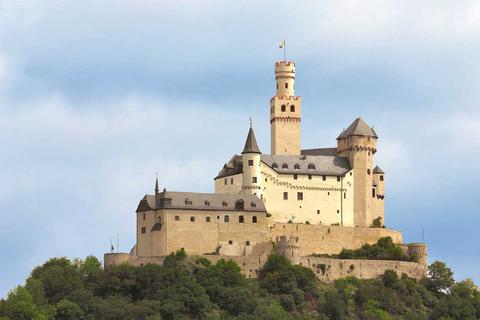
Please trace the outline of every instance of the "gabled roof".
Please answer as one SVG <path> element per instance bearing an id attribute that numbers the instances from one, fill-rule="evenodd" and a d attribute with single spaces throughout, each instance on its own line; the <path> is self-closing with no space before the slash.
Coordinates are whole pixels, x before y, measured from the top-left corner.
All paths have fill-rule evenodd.
<path id="1" fill-rule="evenodd" d="M 261 154 L 260 150 L 259 150 L 258 146 L 253 129 L 254 128 L 250 127 L 248 134 L 242 154 L 249 153 L 256 153 Z"/>
<path id="2" fill-rule="evenodd" d="M 378 166 L 376 166 L 373 170 L 373 174 L 385 174 L 385 172 Z"/>
<path id="3" fill-rule="evenodd" d="M 337 140 L 342 139 L 344 139 L 350 136 L 364 136 L 378 138 L 377 134 L 376 133 L 373 128 L 370 128 L 366 122 L 360 118 L 358 118 L 352 122 L 352 124 L 337 137 Z"/>
<path id="4" fill-rule="evenodd" d="M 301 150 L 301 155 L 305 155 L 322 156 L 337 156 L 337 148 L 335 147 L 331 148 L 321 148 L 309 149 L 305 149 Z"/>

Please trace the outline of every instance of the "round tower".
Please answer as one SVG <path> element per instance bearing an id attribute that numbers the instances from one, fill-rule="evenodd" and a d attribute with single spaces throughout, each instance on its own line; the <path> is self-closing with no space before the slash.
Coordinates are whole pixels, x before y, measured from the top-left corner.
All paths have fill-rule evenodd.
<path id="1" fill-rule="evenodd" d="M 295 63 L 291 61 L 281 61 L 275 63 L 276 94 L 270 100 L 271 145 L 271 155 L 279 154 L 284 155 L 300 155 L 301 143 L 301 134 L 300 130 L 301 116 L 301 97 L 295 95 L 294 91 L 295 73 Z"/>
<path id="2" fill-rule="evenodd" d="M 427 247 L 425 243 L 409 243 L 408 245 L 407 243 L 408 249 L 408 254 L 411 256 L 416 256 L 418 259 L 418 263 L 425 265 L 428 265 L 428 258 Z"/>
<path id="3" fill-rule="evenodd" d="M 281 237 L 277 237 L 277 249 L 278 253 L 286 257 L 290 260 L 292 264 L 300 264 L 300 250 L 298 242 L 298 237 L 289 236 L 291 237 L 283 236 L 279 236 Z"/>
<path id="4" fill-rule="evenodd" d="M 337 155 L 343 157 L 347 157 L 352 168 L 354 179 L 354 222 L 355 226 L 367 227 L 372 225 L 374 217 L 373 201 L 374 195 L 372 170 L 373 160 L 373 156 L 376 152 L 376 142 L 378 137 L 373 129 L 368 126 L 361 118 L 357 118 L 352 124 L 337 137 Z"/>
<path id="5" fill-rule="evenodd" d="M 261 172 L 260 168 L 261 154 L 255 136 L 251 122 L 249 131 L 242 154 L 243 167 L 242 182 L 242 189 L 245 193 L 249 193 L 255 195 L 259 198 L 263 200 Z"/>

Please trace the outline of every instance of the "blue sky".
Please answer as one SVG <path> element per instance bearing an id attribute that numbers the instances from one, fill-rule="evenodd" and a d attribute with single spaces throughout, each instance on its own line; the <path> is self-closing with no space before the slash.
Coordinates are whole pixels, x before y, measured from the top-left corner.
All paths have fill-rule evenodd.
<path id="1" fill-rule="evenodd" d="M 0 0 L 0 250 L 0 297 L 25 279 L 33 267 L 54 256 L 83 257 L 92 253 L 101 258 L 119 232 L 121 250 L 128 251 L 134 245 L 134 211 L 141 196 L 153 191 L 154 175 L 158 170 L 161 186 L 171 190 L 213 191 L 213 178 L 230 156 L 241 151 L 251 115 L 261 150 L 269 153 L 268 102 L 274 92 L 273 63 L 283 56 L 277 45 L 280 39 L 287 38 L 287 56 L 297 63 L 296 93 L 303 97 L 302 143 L 305 148 L 334 146 L 337 134 L 359 115 L 375 128 L 380 137 L 376 161 L 386 172 L 386 226 L 403 231 L 406 242 L 421 241 L 424 228 L 431 261 L 440 259 L 452 267 L 458 280 L 470 277 L 480 283 L 480 217 L 478 198 L 480 127 L 480 1 L 325 1 L 213 2 L 187 1 L 40 1 Z"/>

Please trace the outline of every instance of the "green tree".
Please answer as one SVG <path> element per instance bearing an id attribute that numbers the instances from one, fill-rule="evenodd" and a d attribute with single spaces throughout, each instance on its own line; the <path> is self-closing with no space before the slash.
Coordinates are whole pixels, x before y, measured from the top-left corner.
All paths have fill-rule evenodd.
<path id="1" fill-rule="evenodd" d="M 57 303 L 56 308 L 55 316 L 55 320 L 79 320 L 84 319 L 84 315 L 80 307 L 75 303 L 65 299 L 63 299 Z"/>
<path id="2" fill-rule="evenodd" d="M 432 291 L 439 293 L 441 292 L 445 293 L 449 292 L 454 283 L 453 273 L 450 268 L 447 267 L 445 263 L 438 261 L 434 261 L 428 268 L 426 283 L 427 287 Z"/>

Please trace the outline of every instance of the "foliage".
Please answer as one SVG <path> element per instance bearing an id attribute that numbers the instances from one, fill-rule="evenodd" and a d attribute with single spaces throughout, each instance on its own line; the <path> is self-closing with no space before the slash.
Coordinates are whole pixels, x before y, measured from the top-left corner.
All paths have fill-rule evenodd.
<path id="1" fill-rule="evenodd" d="M 480 290 L 470 279 L 454 283 L 452 272 L 444 263 L 434 262 L 429 268 L 428 277 L 418 282 L 403 275 L 399 278 L 395 271 L 387 270 L 379 279 L 361 280 L 351 277 L 338 280 L 330 284 L 319 282 L 310 269 L 291 264 L 284 256 L 276 254 L 271 255 L 259 273 L 258 279 L 248 279 L 241 274 L 239 266 L 232 261 L 220 260 L 214 264 L 204 258 L 190 258 L 182 250 L 167 257 L 163 266 L 151 264 L 138 267 L 119 265 L 104 271 L 97 258 L 90 256 L 84 259 L 71 261 L 64 258 L 55 258 L 34 269 L 24 285 L 13 289 L 4 300 L 0 300 L 0 320 L 34 319 L 39 320 L 55 319 L 66 320 L 70 319 L 89 320 L 97 319 L 114 320 L 121 319 L 144 320 L 187 319 L 266 320 L 275 319 L 331 320 L 335 319 L 390 320 L 434 320 L 438 319 L 461 320 L 480 319 Z M 384 239 L 376 245 L 384 249 L 391 247 L 390 240 Z"/>

